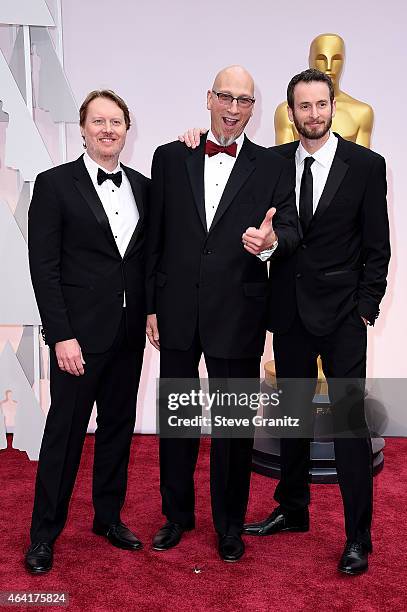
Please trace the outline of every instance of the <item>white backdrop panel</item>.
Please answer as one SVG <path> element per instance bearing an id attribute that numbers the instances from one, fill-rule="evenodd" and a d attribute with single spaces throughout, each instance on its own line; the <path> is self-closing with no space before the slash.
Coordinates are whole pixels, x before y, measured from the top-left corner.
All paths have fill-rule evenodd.
<path id="1" fill-rule="evenodd" d="M 0 9 L 0 23 L 23 25 L 30 25 L 53 26 L 54 22 L 52 18 L 45 0 L 1 0 Z"/>

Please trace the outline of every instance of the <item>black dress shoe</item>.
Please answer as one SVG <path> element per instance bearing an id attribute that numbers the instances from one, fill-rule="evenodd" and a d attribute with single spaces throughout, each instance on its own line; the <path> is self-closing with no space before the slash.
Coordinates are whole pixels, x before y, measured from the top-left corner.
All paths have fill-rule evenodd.
<path id="1" fill-rule="evenodd" d="M 358 575 L 368 570 L 368 550 L 366 546 L 359 542 L 347 542 L 346 544 L 338 566 L 338 570 L 349 575 Z"/>
<path id="2" fill-rule="evenodd" d="M 243 555 L 245 551 L 245 547 L 241 537 L 237 535 L 219 535 L 219 544 L 218 548 L 220 557 L 225 561 L 230 562 L 235 562 L 239 560 Z"/>
<path id="3" fill-rule="evenodd" d="M 152 548 L 157 551 L 167 550 L 175 546 L 179 543 L 184 532 L 192 529 L 192 527 L 185 527 L 177 523 L 172 522 L 168 521 L 157 533 L 154 537 L 152 543 Z"/>
<path id="4" fill-rule="evenodd" d="M 36 574 L 40 574 L 48 572 L 52 568 L 53 560 L 53 545 L 48 542 L 43 542 L 41 543 L 35 543 L 30 546 L 25 556 L 25 565 L 29 572 Z"/>
<path id="5" fill-rule="evenodd" d="M 95 534 L 105 536 L 112 545 L 118 548 L 128 550 L 140 550 L 143 546 L 142 542 L 121 522 L 116 523 L 106 526 L 101 525 L 94 521 L 93 526 L 93 531 Z"/>
<path id="6" fill-rule="evenodd" d="M 282 531 L 305 532 L 309 530 L 309 516 L 308 509 L 292 512 L 285 512 L 279 505 L 268 518 L 261 522 L 246 524 L 243 529 L 243 533 L 249 535 L 256 535 L 260 536 L 271 535 Z"/>

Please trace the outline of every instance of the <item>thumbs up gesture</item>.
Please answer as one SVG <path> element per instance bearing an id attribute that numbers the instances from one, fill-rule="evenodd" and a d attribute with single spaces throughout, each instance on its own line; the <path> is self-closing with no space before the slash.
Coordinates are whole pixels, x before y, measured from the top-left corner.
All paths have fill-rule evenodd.
<path id="1" fill-rule="evenodd" d="M 242 236 L 243 245 L 246 250 L 253 255 L 257 255 L 263 251 L 269 249 L 277 239 L 277 236 L 273 228 L 273 217 L 276 212 L 276 208 L 272 207 L 267 212 L 259 228 L 249 227 Z"/>

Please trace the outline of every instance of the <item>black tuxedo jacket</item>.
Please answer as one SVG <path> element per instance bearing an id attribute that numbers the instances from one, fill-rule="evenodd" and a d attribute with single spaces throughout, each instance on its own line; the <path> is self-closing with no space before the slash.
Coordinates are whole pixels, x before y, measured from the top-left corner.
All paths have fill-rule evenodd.
<path id="1" fill-rule="evenodd" d="M 271 259 L 271 289 L 269 329 L 275 332 L 284 332 L 289 328 L 297 308 L 304 325 L 309 331 L 318 336 L 331 333 L 351 310 L 357 307 L 359 313 L 373 324 L 379 313 L 379 304 L 385 292 L 390 250 L 386 195 L 386 169 L 384 159 L 373 151 L 345 140 L 336 134 L 338 141 L 337 149 L 326 184 L 308 231 L 303 235 L 298 221 L 301 242 L 295 253 L 287 259 Z M 298 141 L 271 148 L 274 152 L 290 160 L 294 168 Z"/>
<path id="2" fill-rule="evenodd" d="M 37 176 L 29 212 L 29 258 L 32 281 L 42 321 L 46 342 L 51 345 L 66 339 L 76 338 L 84 352 L 99 353 L 108 350 L 114 341 L 122 315 L 123 293 L 126 292 L 126 312 L 128 336 L 133 347 L 144 346 L 146 309 L 145 296 L 144 224 L 149 184 L 149 179 L 132 169 L 121 165 L 130 182 L 140 217 L 123 259 L 115 243 L 106 214 L 81 156 L 78 160 L 47 170 Z"/>
<path id="3" fill-rule="evenodd" d="M 147 247 L 147 277 L 148 313 L 157 313 L 161 347 L 186 351 L 191 345 L 198 324 L 203 351 L 209 356 L 221 358 L 249 358 L 261 355 L 264 347 L 267 313 L 268 277 L 266 264 L 243 249 L 241 236 L 249 226 L 259 227 L 268 209 L 274 205 L 277 210 L 273 220 L 279 239 L 279 257 L 292 253 L 298 243 L 293 174 L 292 166 L 276 154 L 245 139 L 228 181 L 209 231 L 206 226 L 204 183 L 204 146 L 207 139 L 203 138 L 199 147 L 192 151 L 180 142 L 169 143 L 156 149 L 152 166 L 152 192 Z"/>

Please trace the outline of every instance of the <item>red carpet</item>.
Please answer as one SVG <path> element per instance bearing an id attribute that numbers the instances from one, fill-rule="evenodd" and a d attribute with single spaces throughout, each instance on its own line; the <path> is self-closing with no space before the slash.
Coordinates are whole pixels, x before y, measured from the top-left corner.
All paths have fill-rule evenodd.
<path id="1" fill-rule="evenodd" d="M 135 436 L 130 467 L 128 497 L 122 518 L 145 543 L 145 550 L 134 553 L 115 549 L 102 538 L 92 534 L 91 481 L 93 438 L 88 436 L 67 527 L 56 544 L 54 570 L 46 576 L 29 576 L 22 566 L 23 553 L 27 545 L 36 464 L 29 462 L 24 453 L 10 449 L 0 452 L 1 512 L 0 591 L 22 590 L 46 592 L 66 591 L 70 595 L 69 611 L 117 611 L 121 610 L 174 611 L 201 610 L 273 612 L 310 611 L 399 611 L 407 609 L 407 483 L 406 440 L 387 439 L 384 470 L 375 480 L 375 510 L 373 530 L 374 553 L 370 558 L 370 572 L 359 577 L 340 576 L 336 571 L 336 564 L 344 543 L 340 495 L 335 485 L 314 485 L 312 491 L 311 532 L 303 534 L 283 534 L 266 538 L 245 538 L 248 552 L 240 562 L 233 564 L 224 563 L 217 557 L 215 536 L 211 523 L 208 481 L 208 442 L 203 442 L 197 472 L 197 529 L 187 534 L 176 549 L 163 553 L 149 551 L 149 544 L 155 531 L 162 523 L 158 482 L 157 438 L 148 436 Z M 248 519 L 262 518 L 270 511 L 275 481 L 254 474 Z M 36 606 L 15 609 L 38 610 Z"/>

